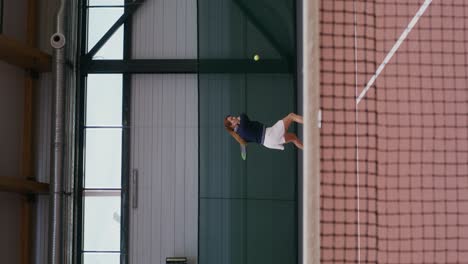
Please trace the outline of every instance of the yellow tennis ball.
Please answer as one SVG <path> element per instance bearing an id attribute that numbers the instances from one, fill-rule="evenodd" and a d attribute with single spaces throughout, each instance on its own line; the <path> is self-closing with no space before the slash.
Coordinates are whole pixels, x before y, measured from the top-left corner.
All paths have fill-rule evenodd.
<path id="1" fill-rule="evenodd" d="M 253 61 L 258 61 L 260 58 L 261 57 L 257 54 L 255 54 L 253 58 L 255 60 Z"/>

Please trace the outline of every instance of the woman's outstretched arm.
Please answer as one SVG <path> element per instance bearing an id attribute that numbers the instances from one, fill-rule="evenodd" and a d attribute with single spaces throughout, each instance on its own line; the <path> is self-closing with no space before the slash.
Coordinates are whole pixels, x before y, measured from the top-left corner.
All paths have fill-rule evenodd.
<path id="1" fill-rule="evenodd" d="M 240 145 L 245 146 L 247 145 L 247 142 L 240 137 L 236 132 L 232 131 L 228 131 L 228 132 Z"/>

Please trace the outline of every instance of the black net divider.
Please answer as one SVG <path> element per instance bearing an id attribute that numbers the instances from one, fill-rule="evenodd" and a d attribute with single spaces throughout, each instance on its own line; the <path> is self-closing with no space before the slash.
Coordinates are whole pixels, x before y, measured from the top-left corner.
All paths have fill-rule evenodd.
<path id="1" fill-rule="evenodd" d="M 321 262 L 326 263 L 466 263 L 468 259 L 468 51 L 468 1 L 458 0 L 353 0 L 322 0 L 320 6 L 321 105 L 323 114 L 321 133 Z"/>

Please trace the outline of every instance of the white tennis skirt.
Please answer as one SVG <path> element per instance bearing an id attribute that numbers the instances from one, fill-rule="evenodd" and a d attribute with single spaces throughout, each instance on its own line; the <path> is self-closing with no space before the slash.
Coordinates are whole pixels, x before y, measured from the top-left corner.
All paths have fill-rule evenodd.
<path id="1" fill-rule="evenodd" d="M 265 133 L 263 145 L 268 148 L 273 149 L 284 150 L 284 146 L 283 145 L 285 142 L 284 133 L 285 135 L 285 130 L 283 120 L 280 120 L 271 127 L 266 128 Z"/>

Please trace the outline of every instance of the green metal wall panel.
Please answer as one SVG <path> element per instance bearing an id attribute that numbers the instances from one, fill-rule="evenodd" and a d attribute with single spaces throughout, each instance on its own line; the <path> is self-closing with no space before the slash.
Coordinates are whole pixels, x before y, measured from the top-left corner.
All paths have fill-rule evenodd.
<path id="1" fill-rule="evenodd" d="M 247 160 L 243 161 L 240 156 L 239 145 L 225 131 L 222 124 L 223 117 L 229 113 L 237 114 L 241 112 L 247 112 L 252 119 L 256 119 L 272 126 L 276 121 L 295 109 L 294 86 L 293 78 L 289 75 L 265 75 L 200 75 L 199 81 L 200 101 L 200 216 L 199 241 L 199 263 L 207 264 L 222 263 L 295 263 L 297 259 L 297 194 L 296 190 L 297 168 L 296 150 L 291 145 L 287 145 L 284 151 L 270 150 L 255 144 L 249 144 Z"/>
<path id="2" fill-rule="evenodd" d="M 292 66 L 290 72 L 261 74 L 233 69 L 232 73 L 217 74 L 199 73 L 199 208 L 199 264 L 254 264 L 297 263 L 297 243 L 297 151 L 292 145 L 287 145 L 284 151 L 270 150 L 258 144 L 248 144 L 247 161 L 241 159 L 239 145 L 223 128 L 223 118 L 228 114 L 238 115 L 243 112 L 247 113 L 252 120 L 257 120 L 271 126 L 290 112 L 296 112 L 295 66 Z M 295 57 L 294 0 L 198 0 L 198 32 L 199 64 L 203 69 L 203 60 L 210 59 L 236 60 L 241 59 L 253 60 L 253 56 L 258 54 L 261 61 L 265 59 L 273 59 L 285 61 L 290 65 L 294 65 Z"/>
<path id="3" fill-rule="evenodd" d="M 270 25 L 271 15 L 275 15 L 275 13 L 266 14 L 263 12 L 250 11 L 261 6 L 268 7 L 276 3 L 256 3 L 260 0 L 250 1 L 228 0 L 198 0 L 198 20 L 199 58 L 204 59 L 224 59 L 229 58 L 234 59 L 249 58 L 258 53 L 262 58 L 269 59 L 277 59 L 281 57 L 281 53 L 269 39 L 286 39 L 280 41 L 285 42 L 287 52 L 292 54 L 294 51 L 294 43 L 292 27 L 293 20 L 292 13 L 287 9 L 283 9 L 282 16 L 277 13 L 273 20 L 278 24 Z M 257 17 L 260 13 L 264 17 Z M 247 14 L 243 10 L 249 10 Z M 285 31 L 283 33 L 277 30 Z M 294 2 L 288 0 L 286 2 Z"/>

